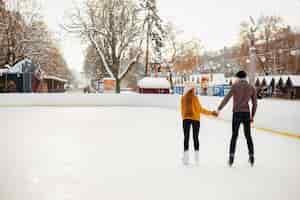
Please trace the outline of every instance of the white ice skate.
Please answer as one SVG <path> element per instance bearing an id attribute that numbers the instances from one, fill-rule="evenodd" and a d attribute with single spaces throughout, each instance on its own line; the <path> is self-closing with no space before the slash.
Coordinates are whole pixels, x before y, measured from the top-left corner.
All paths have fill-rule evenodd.
<path id="1" fill-rule="evenodd" d="M 195 164 L 198 165 L 199 163 L 199 151 L 195 151 L 194 157 L 195 161 Z"/>
<path id="2" fill-rule="evenodd" d="M 184 165 L 188 165 L 189 163 L 189 152 L 188 151 L 184 151 L 182 160 Z"/>

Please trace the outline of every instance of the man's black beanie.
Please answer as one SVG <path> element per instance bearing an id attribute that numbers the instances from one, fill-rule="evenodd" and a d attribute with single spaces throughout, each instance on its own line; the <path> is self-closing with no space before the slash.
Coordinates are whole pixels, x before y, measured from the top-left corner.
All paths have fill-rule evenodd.
<path id="1" fill-rule="evenodd" d="M 235 76 L 236 76 L 236 77 L 241 79 L 246 78 L 247 75 L 245 71 L 241 70 L 242 71 L 237 72 Z"/>

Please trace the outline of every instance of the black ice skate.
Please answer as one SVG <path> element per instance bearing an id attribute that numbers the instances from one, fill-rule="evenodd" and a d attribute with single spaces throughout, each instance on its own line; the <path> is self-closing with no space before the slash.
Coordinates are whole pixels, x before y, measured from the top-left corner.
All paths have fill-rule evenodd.
<path id="1" fill-rule="evenodd" d="M 252 168 L 254 165 L 254 157 L 255 156 L 251 155 L 249 157 L 249 162 Z"/>
<path id="2" fill-rule="evenodd" d="M 231 155 L 229 157 L 228 164 L 230 168 L 233 164 L 234 162 L 234 157 L 235 156 Z"/>

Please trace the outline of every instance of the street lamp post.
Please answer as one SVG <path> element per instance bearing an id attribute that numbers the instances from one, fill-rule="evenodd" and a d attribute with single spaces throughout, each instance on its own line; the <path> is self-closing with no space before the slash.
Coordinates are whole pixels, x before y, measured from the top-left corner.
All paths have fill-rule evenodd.
<path id="1" fill-rule="evenodd" d="M 251 48 L 250 46 L 249 52 L 250 62 L 249 77 L 249 82 L 253 87 L 255 83 L 256 64 L 256 49 L 253 45 Z"/>
<path id="2" fill-rule="evenodd" d="M 265 56 L 261 56 L 260 59 L 262 63 L 263 67 L 264 75 L 269 75 L 270 74 L 270 70 L 269 67 L 265 67 L 266 57 Z"/>
<path id="3" fill-rule="evenodd" d="M 299 58 L 300 53 L 300 49 L 297 49 L 296 52 L 296 72 L 298 70 Z"/>
<path id="4" fill-rule="evenodd" d="M 255 32 L 257 31 L 257 27 L 252 17 L 250 15 L 250 21 L 251 21 L 253 26 L 250 29 L 250 42 L 249 55 L 250 61 L 249 78 L 249 83 L 253 86 L 255 85 L 255 81 L 256 67 L 256 55 L 255 40 Z"/>
<path id="5" fill-rule="evenodd" d="M 296 67 L 295 71 L 299 70 L 298 69 L 299 59 L 300 52 L 300 48 L 298 49 L 293 50 L 289 53 L 294 56 L 295 56 L 295 63 Z"/>

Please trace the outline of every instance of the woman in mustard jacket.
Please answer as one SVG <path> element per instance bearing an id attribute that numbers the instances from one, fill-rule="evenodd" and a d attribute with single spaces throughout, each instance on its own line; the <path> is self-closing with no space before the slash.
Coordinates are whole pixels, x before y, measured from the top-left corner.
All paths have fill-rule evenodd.
<path id="1" fill-rule="evenodd" d="M 202 107 L 200 102 L 198 98 L 195 94 L 195 88 L 192 86 L 186 86 L 184 90 L 184 94 L 181 99 L 181 113 L 183 121 L 184 143 L 184 149 L 183 162 L 186 166 L 189 162 L 189 144 L 190 128 L 192 125 L 193 133 L 193 138 L 195 154 L 195 162 L 198 163 L 199 161 L 199 137 L 200 119 L 200 115 L 203 114 L 207 115 L 216 116 L 218 115 L 216 111 L 210 111 Z"/>

